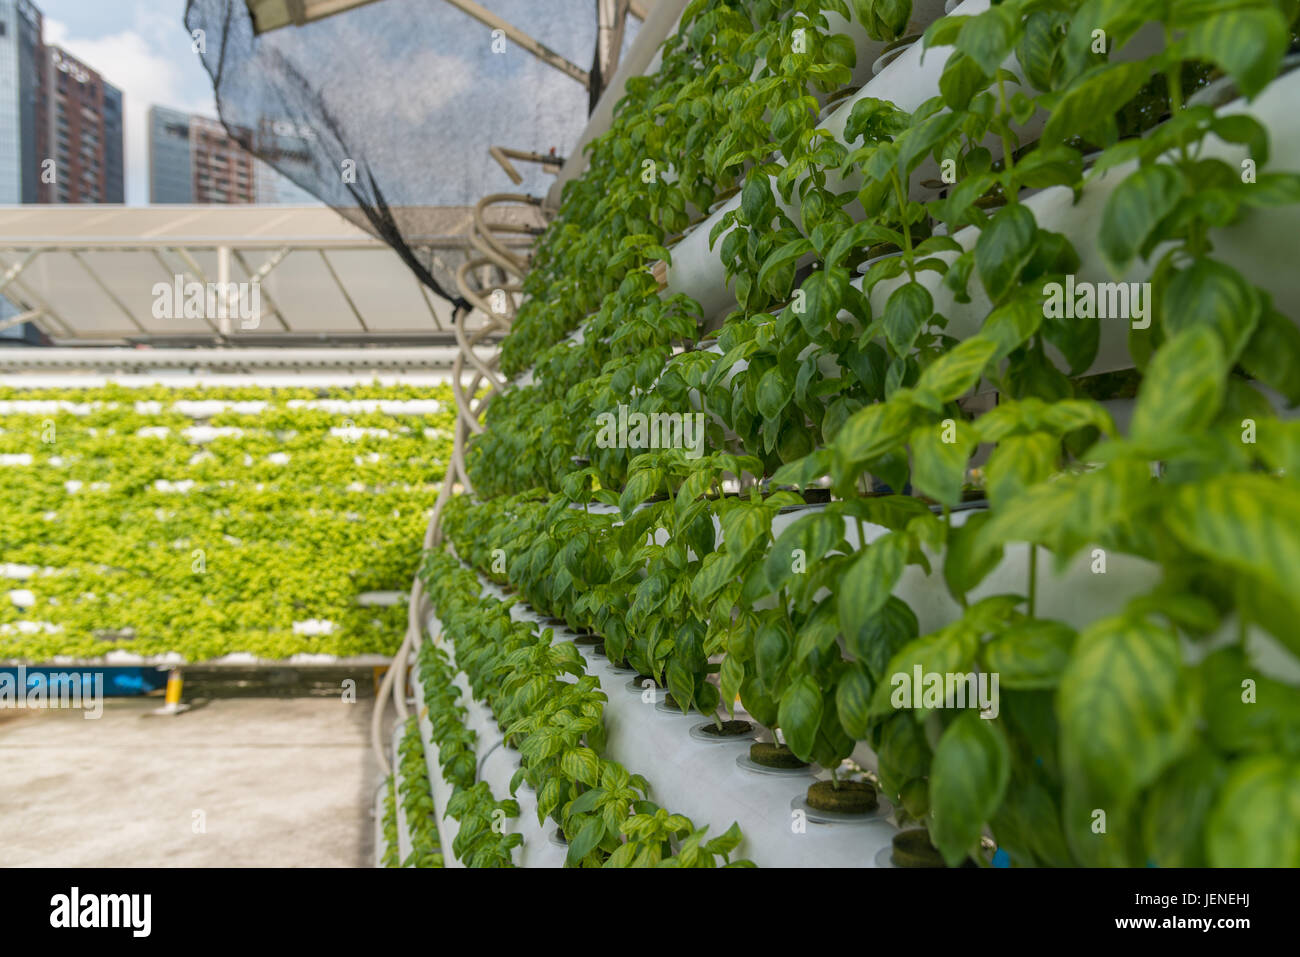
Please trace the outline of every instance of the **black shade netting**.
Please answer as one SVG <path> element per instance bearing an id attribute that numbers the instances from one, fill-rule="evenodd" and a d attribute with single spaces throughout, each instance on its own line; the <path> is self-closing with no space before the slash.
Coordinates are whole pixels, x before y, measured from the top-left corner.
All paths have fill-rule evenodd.
<path id="1" fill-rule="evenodd" d="M 449 216 L 448 206 L 470 206 L 491 192 L 544 194 L 553 180 L 538 164 L 515 163 L 524 183 L 515 185 L 487 153 L 492 145 L 566 156 L 586 124 L 590 95 L 580 82 L 541 61 L 444 0 L 379 0 L 303 26 L 288 26 L 257 36 L 245 0 L 189 0 L 184 19 L 213 83 L 219 115 L 228 132 L 254 155 L 361 227 L 389 243 L 432 291 L 464 308 L 453 278 L 466 252 L 429 246 L 427 238 L 446 235 L 450 221 L 464 228 L 464 215 Z M 594 0 L 486 0 L 484 6 L 570 61 L 588 67 L 596 43 L 596 14 Z"/>

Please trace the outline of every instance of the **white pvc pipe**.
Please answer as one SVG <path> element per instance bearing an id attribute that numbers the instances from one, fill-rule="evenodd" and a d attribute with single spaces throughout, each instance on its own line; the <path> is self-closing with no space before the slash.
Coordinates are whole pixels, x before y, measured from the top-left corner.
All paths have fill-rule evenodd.
<path id="1" fill-rule="evenodd" d="M 546 202 L 549 207 L 558 209 L 563 188 L 566 183 L 581 176 L 587 168 L 589 156 L 585 149 L 588 143 L 608 130 L 613 118 L 614 105 L 625 95 L 627 79 L 658 68 L 661 58 L 661 48 L 668 35 L 675 29 L 688 0 L 658 0 L 638 29 L 634 40 L 596 104 L 585 127 L 548 192 Z"/>
<path id="2" fill-rule="evenodd" d="M 608 660 L 595 655 L 590 648 L 580 647 L 588 674 L 597 677 L 608 700 L 604 709 L 608 757 L 645 776 L 651 787 L 650 799 L 673 813 L 685 814 L 698 827 L 709 824 L 709 835 L 718 836 L 734 822 L 739 825 L 744 838 L 731 859 L 748 858 L 760 866 L 808 866 L 845 867 L 871 866 L 877 852 L 889 845 L 896 828 L 881 816 L 861 824 L 829 826 L 801 821 L 790 805 L 816 779 L 830 779 L 827 771 L 801 776 L 763 775 L 742 770 L 736 763 L 737 755 L 746 754 L 751 741 L 728 743 L 703 742 L 690 737 L 690 727 L 706 720 L 702 715 L 669 715 L 654 708 L 658 696 L 633 693 L 627 689 L 629 675 L 614 672 Z M 513 619 L 535 623 L 538 632 L 546 626 L 538 615 L 521 602 L 510 608 Z M 574 634 L 565 628 L 555 628 L 555 641 L 571 640 Z M 499 598 L 503 594 L 489 583 L 485 590 Z"/>
<path id="3" fill-rule="evenodd" d="M 424 697 L 423 688 L 416 668 L 412 674 L 417 700 L 417 720 L 422 740 L 435 812 L 436 823 L 445 868 L 460 868 L 465 866 L 452 851 L 453 842 L 459 831 L 459 821 L 446 815 L 447 804 L 452 794 L 452 786 L 444 779 L 439 760 L 439 749 L 432 737 L 432 727 Z"/>
<path id="4" fill-rule="evenodd" d="M 714 225 L 726 214 L 740 207 L 741 195 L 737 194 L 699 226 L 683 238 L 672 250 L 672 262 L 667 271 L 667 285 L 664 296 L 684 293 L 700 303 L 706 325 L 712 325 L 737 306 L 734 293 L 727 284 L 725 270 L 718 253 L 724 234 L 720 235 L 711 250 L 709 240 Z M 919 42 L 904 52 L 881 73 L 873 77 L 819 126 L 842 142 L 844 129 L 854 104 L 861 99 L 872 97 L 891 101 L 901 109 L 911 111 L 938 91 L 938 79 L 951 47 L 937 47 L 923 51 Z M 914 28 L 919 31 L 943 14 L 942 3 L 932 2 L 922 7 L 919 3 L 913 17 Z M 953 13 L 957 15 L 976 14 L 988 8 L 988 0 L 967 0 Z M 851 185 L 832 172 L 828 176 L 827 187 L 842 190 Z M 781 202 L 774 190 L 778 202 L 795 223 L 799 222 L 797 208 Z M 875 49 L 883 48 L 884 44 L 875 44 Z"/>
<path id="5" fill-rule="evenodd" d="M 387 841 L 384 831 L 384 819 L 386 799 L 388 792 L 388 786 L 386 782 L 382 782 L 376 790 L 374 806 L 374 867 L 383 868 L 383 859 L 387 851 Z"/>
<path id="6" fill-rule="evenodd" d="M 378 369 L 444 369 L 450 367 L 458 351 L 450 346 L 407 346 L 383 348 L 315 348 L 291 346 L 282 348 L 242 347 L 220 349 L 206 348 L 54 347 L 0 347 L 0 367 L 88 369 L 124 368 L 131 369 L 251 368 L 280 370 L 343 368 Z"/>
<path id="7" fill-rule="evenodd" d="M 494 798 L 499 801 L 510 796 L 510 783 L 518 767 L 520 753 L 504 743 L 503 735 L 491 711 L 473 697 L 466 674 L 458 670 L 453 681 L 461 693 L 457 702 L 466 709 L 465 727 L 476 733 L 477 780 L 487 782 Z M 519 867 L 558 867 L 564 865 L 565 849 L 549 843 L 548 835 L 553 826 L 549 820 L 543 826 L 537 823 L 535 793 L 521 786 L 515 797 L 520 807 L 520 817 L 506 822 L 510 831 L 521 834 L 525 843 L 512 854 Z M 430 617 L 428 627 L 430 634 L 437 636 L 436 643 L 454 660 L 454 643 L 435 616 Z M 443 815 L 452 788 L 442 780 L 441 771 L 435 760 L 429 764 L 431 777 L 436 771 L 439 782 L 435 795 L 435 805 Z M 423 726 L 428 726 L 427 708 L 423 703 L 423 690 L 417 681 L 418 709 Z M 448 828 L 448 841 L 453 840 L 459 824 Z M 426 754 L 437 747 L 426 737 Z M 444 859 L 450 854 L 450 842 L 444 845 Z"/>
<path id="8" fill-rule="evenodd" d="M 763 866 L 872 866 L 879 851 L 889 845 L 896 828 L 884 818 L 853 825 L 822 825 L 808 822 L 801 833 L 790 802 L 804 792 L 814 777 L 769 776 L 744 771 L 734 763 L 751 742 L 722 743 L 702 742 L 690 737 L 690 727 L 706 720 L 702 715 L 669 715 L 654 708 L 654 699 L 628 691 L 628 674 L 615 672 L 608 660 L 580 646 L 588 673 L 596 676 L 609 699 L 604 709 L 608 756 L 649 780 L 653 800 L 673 812 L 688 815 L 697 827 L 707 823 L 713 835 L 737 822 L 745 837 L 736 853 Z M 1081 628 L 1101 617 L 1118 613 L 1132 597 L 1149 591 L 1161 579 L 1159 566 L 1129 555 L 1108 554 L 1105 574 L 1092 573 L 1093 553 L 1086 548 L 1058 574 L 1047 552 L 1038 551 L 1037 615 Z M 917 615 L 920 633 L 927 634 L 962 616 L 962 610 L 948 593 L 942 577 L 942 554 L 927 549 L 934 571 L 928 577 L 918 566 L 908 566 L 892 593 L 908 603 Z M 1007 546 L 1004 559 L 969 596 L 972 602 L 988 595 L 1027 592 L 1030 548 L 1019 543 Z M 1300 680 L 1300 662 L 1256 629 L 1251 630 L 1252 656 L 1263 673 L 1294 683 Z M 538 633 L 546 626 L 540 616 L 521 601 L 510 608 L 513 619 L 533 623 Z M 776 535 L 817 506 L 778 515 L 772 528 Z M 852 756 L 858 764 L 875 770 L 875 755 L 860 741 Z M 852 548 L 860 547 L 857 523 L 846 519 L 846 535 Z M 480 576 L 486 594 L 502 600 L 506 595 Z M 868 524 L 868 544 L 889 530 Z M 960 527 L 973 512 L 954 512 L 953 525 Z M 572 640 L 573 632 L 555 627 L 556 641 Z M 1235 624 L 1224 623 L 1221 636 L 1235 631 Z"/>
<path id="9" fill-rule="evenodd" d="M 405 729 L 403 724 L 399 723 L 394 727 L 392 737 L 393 767 L 398 843 L 399 865 L 406 861 L 412 850 L 412 842 L 403 802 L 404 787 L 399 750 L 399 746 Z"/>
<path id="10" fill-rule="evenodd" d="M 1246 280 L 1268 291 L 1278 304 L 1300 302 L 1300 276 L 1292 237 L 1300 230 L 1300 206 L 1286 205 L 1272 208 L 1250 210 L 1237 225 L 1209 230 L 1216 258 L 1238 270 Z M 1106 171 L 1084 189 L 1076 204 L 1072 190 L 1063 186 L 1048 188 L 1023 200 L 1041 228 L 1061 232 L 1073 243 L 1080 259 L 1075 282 L 1144 282 L 1150 279 L 1152 268 L 1167 247 L 1157 247 L 1147 261 L 1136 260 L 1118 277 L 1104 263 L 1096 240 L 1107 201 L 1115 189 L 1137 166 L 1129 162 Z M 1294 122 L 1295 104 L 1300 101 L 1300 70 L 1275 80 L 1252 104 L 1239 99 L 1219 110 L 1220 115 L 1249 113 L 1269 130 L 1271 156 L 1285 159 L 1291 172 L 1300 169 L 1300 125 Z M 950 320 L 945 333 L 961 340 L 976 333 L 991 306 L 976 276 L 969 282 L 970 303 L 957 303 L 936 273 L 926 272 L 919 279 L 930 290 L 936 310 Z M 1129 323 L 1121 320 L 1078 320 L 1100 322 L 1101 334 L 1098 355 L 1088 371 L 1098 373 L 1133 367 L 1128 348 Z M 1226 143 L 1211 135 L 1204 142 L 1201 157 L 1222 159 L 1235 168 L 1249 155 L 1244 147 Z M 872 309 L 879 316 L 891 292 L 906 279 L 878 282 L 871 294 Z M 974 248 L 980 232 L 974 227 L 967 227 L 952 237 L 966 249 Z M 1048 353 L 1063 364 L 1058 352 L 1049 345 Z M 950 262 L 956 254 L 939 254 Z"/>
<path id="11" fill-rule="evenodd" d="M 740 208 L 739 194 L 679 242 L 672 251 L 672 264 L 667 268 L 665 296 L 683 292 L 700 302 L 707 329 L 716 328 L 722 319 L 737 306 L 733 290 L 727 285 L 725 270 L 718 253 L 725 231 L 710 249 L 709 236 L 715 224 L 730 211 Z M 919 42 L 902 52 L 893 62 L 819 125 L 844 145 L 844 130 L 856 102 L 867 97 L 886 100 L 903 110 L 913 111 L 939 91 L 939 79 L 953 47 L 940 45 L 925 50 Z M 1117 62 L 1135 59 L 1157 51 L 1163 41 L 1158 29 L 1152 25 L 1138 32 L 1115 57 Z M 909 191 L 912 200 L 927 201 L 939 194 L 919 184 L 938 176 L 938 166 L 927 156 L 913 174 Z M 827 172 L 827 187 L 838 192 L 855 191 L 862 185 L 859 173 L 843 178 L 834 170 Z M 1047 115 L 1039 109 L 1017 130 L 1021 142 L 1034 140 L 1040 134 Z M 954 16 L 977 15 L 988 8 L 989 0 L 967 0 L 953 11 Z M 991 134 L 982 142 L 997 159 L 1003 152 L 1001 140 Z M 777 194 L 777 203 L 794 222 L 800 222 L 797 206 L 783 203 Z M 919 30 L 943 13 L 941 7 L 924 11 L 930 20 L 917 19 Z M 1008 56 L 1002 67 L 1020 77 L 1020 66 L 1014 56 Z M 1065 231 L 1061 225 L 1038 219 L 1041 226 Z M 847 210 L 862 212 L 855 200 Z M 1087 235 L 1085 245 L 1091 246 L 1095 231 Z M 973 310 L 973 303 L 961 308 Z"/>

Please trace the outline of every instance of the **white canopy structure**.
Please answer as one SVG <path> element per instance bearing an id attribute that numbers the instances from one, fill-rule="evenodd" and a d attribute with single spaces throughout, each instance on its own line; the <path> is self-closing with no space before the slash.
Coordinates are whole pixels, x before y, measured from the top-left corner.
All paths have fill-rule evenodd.
<path id="1" fill-rule="evenodd" d="M 452 305 L 430 292 L 389 246 L 325 207 L 207 206 L 134 207 L 25 205 L 0 207 L 0 292 L 23 311 L 5 324 L 32 321 L 58 345 L 214 345 L 295 346 L 451 345 Z M 432 219 L 439 228 L 412 245 L 421 254 L 452 271 L 468 252 L 473 207 L 442 207 Z M 176 295 L 217 284 L 244 284 L 245 294 L 256 283 L 259 313 L 255 321 L 232 309 L 229 318 L 202 309 L 188 313 Z M 530 242 L 529 230 L 542 226 L 541 212 L 523 205 L 496 210 L 496 219 L 515 234 L 521 251 Z M 473 313 L 466 321 L 472 329 L 482 317 Z"/>

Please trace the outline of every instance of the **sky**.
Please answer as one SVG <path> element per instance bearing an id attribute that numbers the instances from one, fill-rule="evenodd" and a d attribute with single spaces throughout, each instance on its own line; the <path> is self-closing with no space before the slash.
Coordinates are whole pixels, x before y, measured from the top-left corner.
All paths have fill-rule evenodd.
<path id="1" fill-rule="evenodd" d="M 516 47 L 505 56 L 490 56 L 488 29 L 438 0 L 387 0 L 305 27 L 276 31 L 270 50 L 287 57 L 323 92 L 330 109 L 348 121 L 348 143 L 366 152 L 368 164 L 386 179 L 385 190 L 397 203 L 470 203 L 490 191 L 516 189 L 485 155 L 492 143 L 544 152 L 553 145 L 564 155 L 585 125 L 585 91 Z M 216 117 L 217 110 L 210 79 L 184 25 L 185 0 L 33 0 L 45 16 L 45 41 L 65 48 L 124 92 L 127 204 L 148 203 L 147 111 L 154 104 Z M 589 0 L 534 0 L 488 0 L 483 4 L 582 66 L 589 66 L 594 38 L 594 4 Z M 238 107 L 260 104 L 260 58 L 235 71 L 235 111 L 225 117 L 232 122 L 247 122 Z M 549 181 L 536 167 L 524 167 L 525 190 L 544 193 Z M 337 70 L 337 63 L 365 64 L 362 71 Z M 479 97 L 472 109 L 466 106 L 467 95 Z"/>

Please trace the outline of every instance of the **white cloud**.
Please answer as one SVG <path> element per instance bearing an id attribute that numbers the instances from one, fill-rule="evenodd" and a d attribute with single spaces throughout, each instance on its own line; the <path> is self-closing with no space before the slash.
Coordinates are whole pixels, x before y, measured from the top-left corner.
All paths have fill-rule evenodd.
<path id="1" fill-rule="evenodd" d="M 76 36 L 64 22 L 46 18 L 44 25 L 45 42 L 63 47 L 103 76 L 105 80 L 122 91 L 124 102 L 125 191 L 127 204 L 148 203 L 148 108 L 156 104 L 212 115 L 214 109 L 211 99 L 182 93 L 189 85 L 182 69 L 191 53 L 187 36 L 173 21 L 163 44 L 133 28 L 94 38 Z"/>

